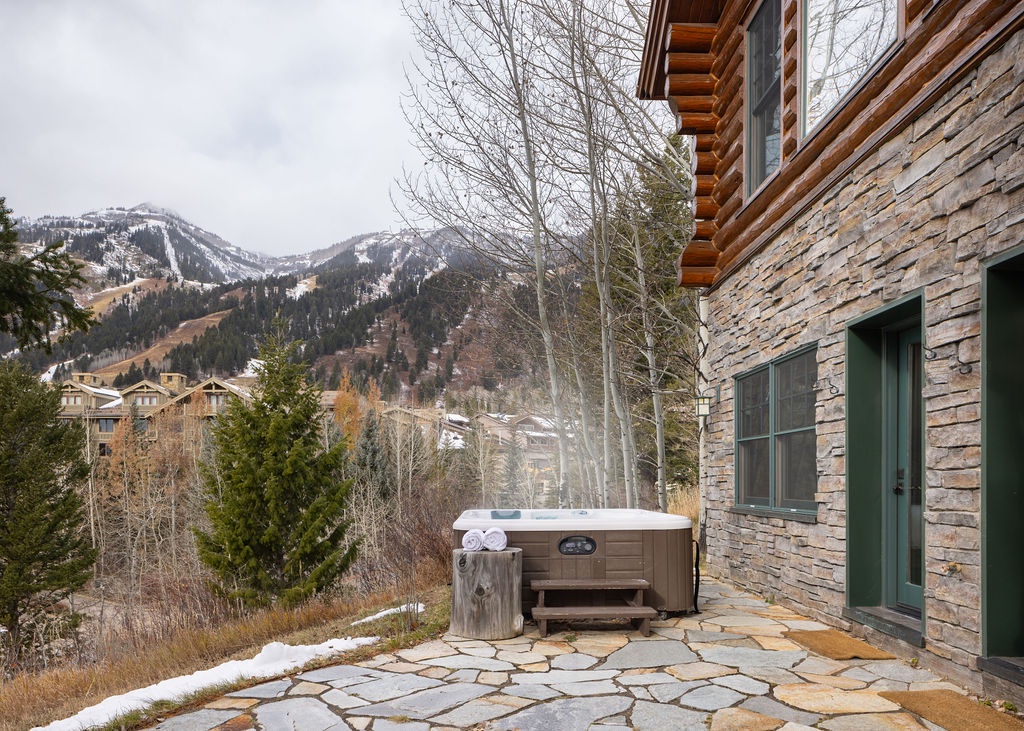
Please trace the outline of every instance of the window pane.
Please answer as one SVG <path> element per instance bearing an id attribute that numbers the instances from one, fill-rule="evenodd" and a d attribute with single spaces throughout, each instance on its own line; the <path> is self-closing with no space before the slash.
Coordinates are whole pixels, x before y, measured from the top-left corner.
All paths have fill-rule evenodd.
<path id="1" fill-rule="evenodd" d="M 815 350 L 806 353 L 779 363 L 775 370 L 776 386 L 776 431 L 786 431 L 813 426 L 814 422 L 815 397 L 814 386 L 817 378 Z"/>
<path id="2" fill-rule="evenodd" d="M 815 431 L 807 430 L 776 436 L 776 475 L 779 504 L 784 507 L 802 508 L 813 507 L 817 479 L 816 474 L 816 462 Z"/>
<path id="3" fill-rule="evenodd" d="M 805 47 L 805 97 L 806 129 L 810 130 L 836 106 L 840 100 L 858 81 L 896 39 L 897 31 L 897 0 L 806 0 Z"/>
<path id="4" fill-rule="evenodd" d="M 765 369 L 751 375 L 737 380 L 739 411 L 739 431 L 738 435 L 739 439 L 769 434 L 769 371 Z"/>
<path id="5" fill-rule="evenodd" d="M 780 0 L 764 0 L 748 27 L 749 78 L 748 119 L 749 129 L 748 192 L 752 192 L 780 165 L 780 118 L 781 96 L 780 86 L 781 66 L 781 33 Z"/>
<path id="6" fill-rule="evenodd" d="M 750 504 L 767 505 L 769 501 L 770 476 L 769 457 L 769 439 L 766 437 L 742 442 L 738 446 L 738 466 L 739 500 L 742 504 Z"/>

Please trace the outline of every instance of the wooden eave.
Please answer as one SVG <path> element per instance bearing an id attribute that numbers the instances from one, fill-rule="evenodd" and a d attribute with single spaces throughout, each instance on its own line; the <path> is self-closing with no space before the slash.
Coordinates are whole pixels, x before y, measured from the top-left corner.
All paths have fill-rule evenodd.
<path id="1" fill-rule="evenodd" d="M 693 136 L 692 157 L 695 183 L 694 236 L 677 260 L 680 286 L 715 288 L 862 160 L 898 133 L 935 102 L 988 54 L 1024 25 L 1024 3 L 1001 0 L 966 0 L 960 3 L 907 0 L 905 33 L 872 72 L 813 133 L 800 139 L 798 119 L 799 0 L 783 0 L 783 158 L 780 168 L 753 197 L 743 197 L 743 72 L 742 15 L 751 5 L 743 0 L 715 2 L 679 2 L 652 0 L 638 89 L 639 98 L 667 101 L 677 118 L 677 133 Z"/>
<path id="2" fill-rule="evenodd" d="M 665 30 L 670 23 L 716 24 L 726 0 L 651 0 L 649 18 L 641 64 L 637 93 L 638 98 L 649 100 L 665 100 L 665 82 L 667 61 L 664 57 Z"/>
<path id="3" fill-rule="evenodd" d="M 680 286 L 709 286 L 717 276 L 718 251 L 713 241 L 720 204 L 714 196 L 721 161 L 716 150 L 722 102 L 716 53 L 719 42 L 719 22 L 727 0 L 682 1 L 678 0 L 652 0 L 638 89 L 640 99 L 666 100 L 676 118 L 676 133 L 695 137 L 690 156 L 695 186 L 692 237 L 677 261 Z"/>
<path id="4" fill-rule="evenodd" d="M 172 395 L 168 389 L 153 382 L 148 380 L 142 380 L 120 391 L 122 397 L 136 392 L 151 393 L 158 393 L 168 397 Z"/>
<path id="5" fill-rule="evenodd" d="M 251 402 L 251 396 L 242 390 L 215 377 L 210 377 L 204 381 L 186 390 L 147 413 L 145 418 L 149 418 L 175 406 L 190 402 L 192 397 L 197 394 L 203 395 L 217 393 L 224 393 L 241 398 L 247 402 Z"/>

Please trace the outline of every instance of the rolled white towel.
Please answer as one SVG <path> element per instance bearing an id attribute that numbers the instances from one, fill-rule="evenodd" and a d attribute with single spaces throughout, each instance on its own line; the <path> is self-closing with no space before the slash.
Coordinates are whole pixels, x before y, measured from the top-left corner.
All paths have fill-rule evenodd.
<path id="1" fill-rule="evenodd" d="M 464 535 L 462 539 L 462 545 L 464 550 L 469 551 L 479 551 L 484 549 L 485 537 L 484 532 L 479 529 L 469 529 Z"/>
<path id="2" fill-rule="evenodd" d="M 496 551 L 500 551 L 505 549 L 507 545 L 507 537 L 505 533 L 501 528 L 493 527 L 487 530 L 483 535 L 483 545 L 487 550 Z"/>

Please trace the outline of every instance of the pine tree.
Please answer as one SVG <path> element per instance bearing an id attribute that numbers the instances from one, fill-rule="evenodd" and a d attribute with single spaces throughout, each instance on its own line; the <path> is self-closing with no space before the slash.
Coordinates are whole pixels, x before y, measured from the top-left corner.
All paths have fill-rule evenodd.
<path id="1" fill-rule="evenodd" d="M 353 464 L 358 484 L 375 499 L 389 500 L 395 493 L 394 481 L 388 470 L 388 460 L 383 441 L 380 422 L 375 412 L 371 410 L 365 418 L 353 452 Z"/>
<path id="2" fill-rule="evenodd" d="M 349 524 L 344 518 L 350 482 L 341 478 L 347 449 L 343 441 L 327 447 L 321 437 L 324 420 L 320 388 L 307 384 L 304 365 L 292 362 L 295 346 L 285 344 L 281 336 L 272 336 L 259 351 L 263 364 L 258 373 L 252 404 L 234 398 L 213 429 L 214 458 L 204 465 L 203 476 L 208 498 L 206 509 L 212 525 L 210 533 L 196 531 L 199 556 L 216 574 L 225 593 L 254 606 L 276 601 L 291 605 L 331 586 L 356 557 L 356 545 L 345 538 Z"/>
<path id="3" fill-rule="evenodd" d="M 66 251 L 60 251 L 65 242 L 53 242 L 31 256 L 24 256 L 17 247 L 18 236 L 4 198 L 0 196 L 0 333 L 12 334 L 21 348 L 40 344 L 49 352 L 51 348 L 51 332 L 58 327 L 86 330 L 95 322 L 90 311 L 79 307 L 71 294 L 71 288 L 84 284 L 81 265 L 74 262 Z"/>
<path id="4" fill-rule="evenodd" d="M 505 457 L 502 481 L 502 506 L 508 504 L 515 504 L 516 496 L 522 493 L 522 482 L 524 475 L 524 457 L 518 433 L 513 430 Z"/>
<path id="5" fill-rule="evenodd" d="M 84 433 L 80 423 L 60 423 L 60 391 L 45 385 L 26 369 L 8 362 L 0 362 L 0 625 L 7 631 L 2 639 L 16 655 L 25 639 L 21 631 L 51 606 L 81 587 L 89 577 L 96 555 L 86 536 L 83 503 L 74 488 L 89 472 L 84 456 Z"/>

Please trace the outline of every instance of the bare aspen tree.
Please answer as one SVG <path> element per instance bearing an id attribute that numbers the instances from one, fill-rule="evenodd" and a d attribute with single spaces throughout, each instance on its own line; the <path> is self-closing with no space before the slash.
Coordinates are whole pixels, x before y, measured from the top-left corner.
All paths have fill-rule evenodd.
<path id="1" fill-rule="evenodd" d="M 632 40 L 641 36 L 636 21 L 641 17 L 631 3 L 588 3 L 575 0 L 537 0 L 556 42 L 548 44 L 548 64 L 560 70 L 558 77 L 566 81 L 565 97 L 574 101 L 560 108 L 565 114 L 558 128 L 568 131 L 579 143 L 561 145 L 558 149 L 577 152 L 576 177 L 582 179 L 584 196 L 578 205 L 583 216 L 589 216 L 590 263 L 598 296 L 605 392 L 605 460 L 611 436 L 609 400 L 619 426 L 627 504 L 637 504 L 637 450 L 634 433 L 635 412 L 627 402 L 624 379 L 628 371 L 619 364 L 621 348 L 634 337 L 622 332 L 621 297 L 613 297 L 613 282 L 622 280 L 623 258 L 612 253 L 624 245 L 641 240 L 629 233 L 638 231 L 650 221 L 623 221 L 623 214 L 634 210 L 622 202 L 636 195 L 637 170 L 648 179 L 660 175 L 680 193 L 689 193 L 690 180 L 665 153 L 664 139 L 659 130 L 661 120 L 650 116 L 634 97 L 632 86 L 639 50 Z M 631 274 L 635 296 L 628 306 L 639 311 L 648 371 L 648 396 L 651 400 L 657 435 L 658 505 L 666 510 L 664 417 L 652 324 L 656 317 L 644 270 L 650 263 L 641 259 Z M 671 276 L 671 255 L 663 257 L 661 264 Z M 641 253 L 634 248 L 633 263 Z M 572 158 L 563 167 L 572 168 Z"/>
<path id="2" fill-rule="evenodd" d="M 666 462 L 665 409 L 661 396 L 666 369 L 656 352 L 660 302 L 642 295 L 624 313 L 621 282 L 626 278 L 646 292 L 648 260 L 640 276 L 633 256 L 627 275 L 615 271 L 632 240 L 627 230 L 643 231 L 643 221 L 624 225 L 622 198 L 636 195 L 638 175 L 661 176 L 681 193 L 689 196 L 691 182 L 665 154 L 664 113 L 635 100 L 634 88 L 647 7 L 628 0 L 603 4 L 581 0 L 466 0 L 443 4 L 415 3 L 406 6 L 418 32 L 423 58 L 414 69 L 406 113 L 427 162 L 423 171 L 407 175 L 403 187 L 420 216 L 458 231 L 469 247 L 512 277 L 527 276 L 536 298 L 532 308 L 524 308 L 510 295 L 511 306 L 540 336 L 559 441 L 558 504 L 572 505 L 581 500 L 638 507 L 642 502 L 636 426 L 649 417 L 656 425 L 657 503 L 666 508 Z M 579 323 L 580 289 L 594 292 L 594 317 Z M 633 361 L 639 353 L 646 365 L 641 389 Z M 570 472 L 569 453 L 586 455 L 578 472 Z M 646 315 L 632 316 L 638 306 Z"/>
<path id="3" fill-rule="evenodd" d="M 529 267 L 536 299 L 536 323 L 543 342 L 551 401 L 559 440 L 559 503 L 564 502 L 569 450 L 563 406 L 563 384 L 555 353 L 556 344 L 548 308 L 547 280 L 553 265 L 551 227 L 556 191 L 547 175 L 548 157 L 543 129 L 543 75 L 530 59 L 539 58 L 542 42 L 535 26 L 535 11 L 529 3 L 514 0 L 455 1 L 447 3 L 410 2 L 406 4 L 424 60 L 414 67 L 406 112 L 418 144 L 427 161 L 427 171 L 406 178 L 406 191 L 424 218 L 466 232 L 465 239 L 479 251 L 519 270 Z"/>

